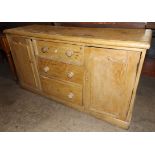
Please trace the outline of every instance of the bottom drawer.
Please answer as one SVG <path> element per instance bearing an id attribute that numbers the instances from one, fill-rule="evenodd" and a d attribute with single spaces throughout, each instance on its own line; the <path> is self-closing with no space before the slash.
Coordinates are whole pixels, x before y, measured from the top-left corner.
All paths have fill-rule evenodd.
<path id="1" fill-rule="evenodd" d="M 69 103 L 74 104 L 82 105 L 82 86 L 74 85 L 59 81 L 52 79 L 50 79 L 46 77 L 41 76 L 40 78 L 43 92 L 49 96 L 53 97 L 59 100 L 65 101 Z"/>

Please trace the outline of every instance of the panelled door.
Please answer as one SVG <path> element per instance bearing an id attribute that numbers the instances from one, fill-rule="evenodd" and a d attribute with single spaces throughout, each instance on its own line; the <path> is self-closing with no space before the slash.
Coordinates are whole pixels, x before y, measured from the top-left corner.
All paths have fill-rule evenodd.
<path id="1" fill-rule="evenodd" d="M 135 82 L 137 68 L 140 57 L 140 52 L 135 52 L 120 50 L 107 49 L 99 48 L 88 47 L 86 48 L 85 48 L 86 70 L 85 93 L 85 105 L 89 110 L 97 113 L 109 115 L 113 117 L 125 120 L 128 111 Z"/>
<path id="2" fill-rule="evenodd" d="M 8 36 L 9 43 L 11 48 L 11 52 L 14 60 L 17 71 L 18 76 L 21 84 L 23 86 L 29 87 L 33 89 L 38 89 L 39 85 L 38 83 L 38 79 L 37 70 L 34 63 L 35 63 L 34 56 L 31 45 L 31 40 L 23 37 L 18 36 L 14 36 L 10 35 L 12 36 Z"/>

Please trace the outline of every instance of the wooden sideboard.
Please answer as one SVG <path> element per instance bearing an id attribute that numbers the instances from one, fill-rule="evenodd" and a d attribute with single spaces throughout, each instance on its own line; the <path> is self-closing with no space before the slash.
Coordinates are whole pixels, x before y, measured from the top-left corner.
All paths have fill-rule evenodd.
<path id="1" fill-rule="evenodd" d="M 123 29 L 101 28 L 81 28 L 54 26 L 33 25 L 31 26 L 27 26 L 5 30 L 15 64 L 20 82 L 20 85 L 24 88 L 65 104 L 79 110 L 90 114 L 126 129 L 129 127 L 131 119 L 137 87 L 146 51 L 150 46 L 151 37 L 152 33 L 151 30 L 135 29 Z"/>

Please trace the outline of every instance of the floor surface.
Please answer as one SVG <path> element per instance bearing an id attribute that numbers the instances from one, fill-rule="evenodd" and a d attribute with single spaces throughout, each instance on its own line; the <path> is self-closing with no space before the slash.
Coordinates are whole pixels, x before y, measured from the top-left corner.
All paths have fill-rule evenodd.
<path id="1" fill-rule="evenodd" d="M 140 82 L 138 89 L 133 115 L 131 123 L 129 130 L 124 130 L 120 128 L 110 124 L 104 121 L 97 119 L 94 117 L 84 113 L 80 112 L 56 102 L 32 93 L 20 88 L 18 84 L 14 81 L 13 81 L 7 64 L 0 64 L 0 131 L 155 131 L 155 78 L 141 77 Z"/>

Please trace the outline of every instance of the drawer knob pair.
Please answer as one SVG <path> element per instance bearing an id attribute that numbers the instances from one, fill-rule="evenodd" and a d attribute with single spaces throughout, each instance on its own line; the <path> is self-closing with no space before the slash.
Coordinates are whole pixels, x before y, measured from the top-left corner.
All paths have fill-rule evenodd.
<path id="1" fill-rule="evenodd" d="M 75 96 L 74 95 L 71 91 L 68 95 L 68 98 L 71 99 Z"/>
<path id="2" fill-rule="evenodd" d="M 47 66 L 43 68 L 44 72 L 47 73 L 48 72 L 50 68 Z"/>
<path id="3" fill-rule="evenodd" d="M 48 47 L 44 47 L 40 50 L 44 53 L 46 53 L 47 52 L 49 48 Z"/>
<path id="4" fill-rule="evenodd" d="M 68 72 L 67 75 L 68 78 L 72 78 L 74 76 L 74 72 Z"/>
<path id="5" fill-rule="evenodd" d="M 66 56 L 70 57 L 75 53 L 71 50 L 67 50 L 65 54 L 66 54 Z"/>

